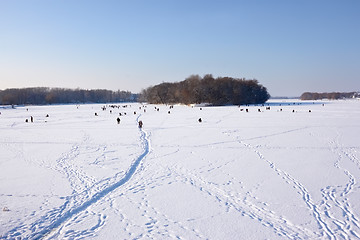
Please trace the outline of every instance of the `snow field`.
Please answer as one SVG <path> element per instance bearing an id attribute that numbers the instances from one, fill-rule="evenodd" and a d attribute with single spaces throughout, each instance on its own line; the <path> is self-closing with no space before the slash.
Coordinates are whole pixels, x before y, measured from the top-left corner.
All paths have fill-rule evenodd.
<path id="1" fill-rule="evenodd" d="M 0 211 L 0 235 L 5 239 L 23 238 L 70 239 L 282 239 L 360 239 L 359 205 L 360 193 L 357 182 L 360 176 L 359 143 L 358 138 L 360 127 L 360 101 L 292 102 L 288 100 L 269 101 L 270 110 L 266 110 L 265 106 L 247 106 L 201 107 L 175 106 L 171 109 L 167 106 L 159 105 L 160 111 L 156 111 L 155 106 L 131 103 L 127 108 L 101 110 L 101 105 L 32 106 L 0 109 L 0 166 L 2 170 L 0 177 L 0 203 L 11 211 Z M 29 116 L 34 116 L 34 123 L 24 123 Z M 140 130 L 137 125 L 138 120 L 144 121 L 144 127 Z M 115 123 L 120 112 L 121 124 Z"/>

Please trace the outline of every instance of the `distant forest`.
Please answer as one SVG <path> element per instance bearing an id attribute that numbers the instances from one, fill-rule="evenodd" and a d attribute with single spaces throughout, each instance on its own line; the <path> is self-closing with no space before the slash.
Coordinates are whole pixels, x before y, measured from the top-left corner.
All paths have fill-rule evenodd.
<path id="1" fill-rule="evenodd" d="M 169 104 L 180 103 L 184 104 L 207 103 L 214 105 L 228 105 L 232 104 L 236 105 L 245 104 L 258 104 L 265 103 L 270 97 L 270 95 L 265 87 L 259 84 L 257 80 L 249 80 L 225 77 L 212 78 L 214 77 L 209 74 L 202 77 L 196 75 L 192 75 L 183 81 L 174 83 L 169 83 L 165 82 L 148 88 L 142 91 L 139 100 L 140 100 L 155 104 Z"/>
<path id="2" fill-rule="evenodd" d="M 349 93 L 343 92 L 336 92 L 326 93 L 308 92 L 304 92 L 300 97 L 301 100 L 310 100 L 329 99 L 334 100 L 339 99 L 354 98 L 358 98 L 360 97 L 360 93 L 358 92 L 347 92 Z"/>
<path id="3" fill-rule="evenodd" d="M 49 88 L 40 87 L 36 88 L 32 88 L 12 89 L 0 90 L 0 105 L 12 105 L 35 104 L 37 105 L 48 104 L 81 103 L 96 103 L 119 102 L 123 102 L 136 101 L 137 95 L 127 91 L 93 90 L 74 89 L 54 88 Z"/>

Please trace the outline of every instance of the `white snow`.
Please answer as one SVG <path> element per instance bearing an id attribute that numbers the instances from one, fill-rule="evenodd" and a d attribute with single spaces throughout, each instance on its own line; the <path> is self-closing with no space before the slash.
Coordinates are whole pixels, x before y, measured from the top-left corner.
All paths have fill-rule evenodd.
<path id="1" fill-rule="evenodd" d="M 101 109 L 101 104 L 44 106 L 0 107 L 0 239 L 215 239 L 360 239 L 360 191 L 358 183 L 360 179 L 360 100 L 314 101 L 273 100 L 264 106 L 227 106 L 223 107 L 173 106 L 158 105 L 161 111 L 156 111 L 154 105 L 131 103 L 126 107 Z M 138 120 L 144 121 L 143 129 L 138 128 Z M 115 121 L 122 112 L 120 125 Z M 34 116 L 34 122 L 30 123 L 30 116 Z"/>

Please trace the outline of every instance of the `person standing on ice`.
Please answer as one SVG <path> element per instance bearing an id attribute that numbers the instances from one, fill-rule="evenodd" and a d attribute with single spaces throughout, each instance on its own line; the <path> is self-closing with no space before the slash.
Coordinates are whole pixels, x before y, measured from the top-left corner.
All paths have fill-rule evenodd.
<path id="1" fill-rule="evenodd" d="M 140 129 L 141 127 L 142 129 L 143 124 L 144 123 L 140 120 L 138 124 Z"/>
<path id="2" fill-rule="evenodd" d="M 117 123 L 120 124 L 120 118 L 118 116 L 117 121 Z"/>

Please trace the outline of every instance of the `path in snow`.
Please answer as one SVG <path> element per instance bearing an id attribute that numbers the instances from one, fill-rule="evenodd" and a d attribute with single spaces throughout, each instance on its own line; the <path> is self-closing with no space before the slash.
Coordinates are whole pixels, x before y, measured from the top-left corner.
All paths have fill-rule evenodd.
<path id="1" fill-rule="evenodd" d="M 94 193 L 93 189 L 98 190 L 97 185 L 102 184 L 103 181 L 96 183 L 90 188 L 85 191 L 76 194 L 68 197 L 63 205 L 57 208 L 52 210 L 30 225 L 24 225 L 13 229 L 6 234 L 7 238 L 14 238 L 18 236 L 24 236 L 29 239 L 52 238 L 58 234 L 57 230 L 69 220 L 77 221 L 76 215 L 84 211 L 109 194 L 129 181 L 136 171 L 140 163 L 150 152 L 150 141 L 145 131 L 139 127 L 141 145 L 142 143 L 143 152 L 131 165 L 123 177 L 117 182 L 109 184 L 109 180 L 105 182 L 105 187 L 101 190 Z M 89 176 L 73 170 L 68 162 L 78 154 L 78 146 L 74 146 L 71 151 L 71 152 L 59 159 L 58 163 L 62 168 L 74 189 L 77 187 L 72 179 L 72 178 L 77 177 L 80 179 L 85 179 Z M 101 226 L 104 222 L 100 222 L 96 227 L 93 227 L 92 231 L 96 230 L 96 228 Z M 141 115 L 139 115 L 136 120 L 138 122 Z M 93 184 L 94 180 L 87 180 Z M 105 219 L 102 215 L 99 219 Z M 77 175 L 82 174 L 81 178 Z M 116 179 L 117 175 L 112 178 Z"/>

